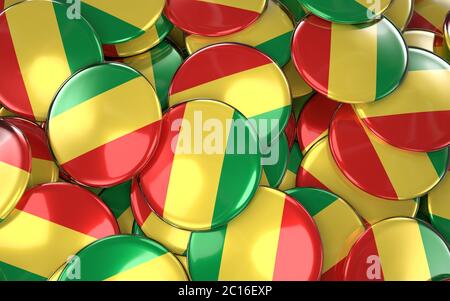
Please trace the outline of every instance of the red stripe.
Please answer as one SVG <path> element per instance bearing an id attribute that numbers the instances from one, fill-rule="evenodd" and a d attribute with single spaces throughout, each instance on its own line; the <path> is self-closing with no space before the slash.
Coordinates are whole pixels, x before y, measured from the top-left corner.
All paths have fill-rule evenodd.
<path id="1" fill-rule="evenodd" d="M 134 216 L 139 226 L 142 226 L 145 222 L 152 212 L 150 207 L 146 201 L 143 196 L 140 188 L 136 179 L 132 179 L 131 194 L 131 208 Z"/>
<path id="2" fill-rule="evenodd" d="M 342 281 L 344 276 L 345 264 L 347 257 L 344 257 L 344 258 L 327 271 L 321 275 L 321 281 Z"/>
<path id="3" fill-rule="evenodd" d="M 169 92 L 169 96 L 173 94 L 231 75 L 268 64 L 274 62 L 266 56 L 257 50 L 248 46 L 233 44 L 223 44 L 219 46 L 210 46 L 201 50 L 187 59 L 177 72 L 172 83 Z"/>
<path id="4" fill-rule="evenodd" d="M 115 46 L 116 45 L 109 45 L 106 44 L 102 45 L 104 56 L 108 57 L 112 57 L 114 58 L 119 57 L 119 55 Z"/>
<path id="5" fill-rule="evenodd" d="M 434 47 L 442 47 L 444 42 L 444 41 L 443 37 L 439 35 L 435 35 L 434 42 Z"/>
<path id="6" fill-rule="evenodd" d="M 286 196 L 284 207 L 275 265 L 273 280 L 280 281 L 307 280 L 312 281 L 319 280 L 321 275 L 323 252 L 319 233 L 313 219 L 301 205 L 290 196 Z"/>
<path id="7" fill-rule="evenodd" d="M 7 109 L 30 119 L 34 120 L 34 116 L 23 79 L 11 36 L 9 30 L 6 14 L 2 14 L 0 17 L 0 94 L 0 101 Z"/>
<path id="8" fill-rule="evenodd" d="M 294 114 L 291 114 L 290 119 L 289 117 L 288 123 L 285 129 L 285 133 L 287 137 L 288 141 L 289 149 L 291 149 L 295 141 L 296 135 L 296 122 Z"/>
<path id="9" fill-rule="evenodd" d="M 407 28 L 410 29 L 425 29 L 430 30 L 434 32 L 442 34 L 442 30 L 439 28 L 437 28 L 420 14 L 416 12 L 414 12 L 411 20 Z"/>
<path id="10" fill-rule="evenodd" d="M 0 121 L 0 161 L 16 167 L 28 172 L 30 172 L 31 168 L 31 154 L 30 147 L 24 135 L 15 127 L 10 126 L 9 124 L 1 120 Z"/>
<path id="11" fill-rule="evenodd" d="M 147 166 L 142 172 L 138 180 L 142 191 L 150 204 L 152 209 L 160 216 L 164 216 L 164 210 L 167 193 L 172 166 L 175 155 L 172 149 L 172 145 L 176 145 L 179 134 L 181 123 L 178 124 L 174 123 L 183 119 L 186 107 L 185 103 L 172 108 L 168 111 L 163 118 L 162 123 L 162 133 L 158 147 L 155 154 L 149 162 Z M 172 124 L 178 125 L 176 129 L 172 129 Z"/>
<path id="12" fill-rule="evenodd" d="M 0 0 L 0 11 L 4 9 L 4 0 Z"/>
<path id="13" fill-rule="evenodd" d="M 157 141 L 156 137 L 159 133 L 158 129 L 161 125 L 161 121 L 157 121 L 142 128 L 119 138 L 84 154 L 62 165 L 61 166 L 66 172 L 78 181 L 96 187 L 107 187 L 117 185 L 132 178 L 144 165 L 150 158 L 152 154 L 148 151 L 155 148 Z"/>
<path id="14" fill-rule="evenodd" d="M 53 183 L 51 184 L 45 184 L 29 190 L 26 192 L 16 207 L 17 209 L 57 224 L 99 239 L 108 236 L 120 233 L 117 223 L 113 215 L 106 205 L 96 196 L 88 191 L 78 186 L 66 183 Z"/>
<path id="15" fill-rule="evenodd" d="M 301 166 L 300 169 L 297 175 L 296 187 L 307 187 L 316 188 L 331 192 L 330 189 L 323 184 L 316 178 L 310 173 L 305 169 Z"/>
<path id="16" fill-rule="evenodd" d="M 329 68 L 330 63 L 331 37 L 332 33 L 331 28 L 332 23 L 319 18 L 315 16 L 310 16 L 298 26 L 294 35 L 292 46 L 293 47 L 292 54 L 293 61 L 297 69 L 308 84 L 323 94 L 328 94 Z"/>
<path id="17" fill-rule="evenodd" d="M 385 169 L 361 123 L 350 105 L 343 105 L 338 110 L 332 122 L 330 129 L 330 144 L 333 156 L 344 175 L 355 184 L 364 190 L 374 195 L 381 196 L 390 199 L 397 199 L 397 195 Z"/>

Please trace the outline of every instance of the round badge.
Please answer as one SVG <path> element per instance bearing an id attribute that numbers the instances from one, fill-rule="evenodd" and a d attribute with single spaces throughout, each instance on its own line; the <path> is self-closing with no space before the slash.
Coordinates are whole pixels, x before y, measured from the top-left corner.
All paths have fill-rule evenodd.
<path id="1" fill-rule="evenodd" d="M 0 66 L 0 103 L 12 112 L 31 120 L 44 121 L 47 117 L 48 111 L 53 98 L 60 87 L 70 75 L 87 66 L 101 62 L 103 58 L 100 44 L 94 32 L 88 23 L 82 18 L 71 20 L 66 17 L 67 7 L 59 3 L 48 1 L 26 1 L 10 7 L 0 14 Z"/>
<path id="2" fill-rule="evenodd" d="M 63 169 L 67 173 L 77 182 L 92 187 L 111 187 L 122 183 L 132 178 L 143 166 L 148 160 L 156 147 L 160 134 L 162 113 L 158 98 L 152 86 L 140 73 L 129 67 L 114 63 L 109 63 L 91 67 L 76 74 L 67 81 L 56 96 L 50 112 L 47 130 L 51 147 L 57 161 Z"/>
<path id="3" fill-rule="evenodd" d="M 373 196 L 365 192 L 354 185 L 345 177 L 336 164 L 330 149 L 328 138 L 326 137 L 313 146 L 303 159 L 297 178 L 297 187 L 311 187 L 326 190 L 338 195 L 349 203 L 367 224 L 373 224 L 385 219 L 399 216 L 414 217 L 418 210 L 419 204 L 418 200 L 411 200 L 395 202 Z"/>
<path id="4" fill-rule="evenodd" d="M 99 196 L 102 200 L 109 208 L 112 212 L 118 223 L 120 230 L 121 234 L 131 234 L 134 221 L 134 217 L 132 212 L 130 203 L 131 187 L 131 180 L 122 184 L 109 188 L 102 190 Z"/>
<path id="5" fill-rule="evenodd" d="M 188 264 L 191 277 L 195 281 L 292 281 L 319 280 L 322 266 L 322 245 L 318 230 L 312 218 L 304 208 L 292 197 L 274 189 L 264 187 L 260 187 L 252 201 L 244 212 L 226 226 L 211 232 L 196 232 L 192 234 L 188 250 Z"/>
<path id="6" fill-rule="evenodd" d="M 188 33 L 204 36 L 211 36 L 211 37 L 228 35 L 242 30 L 249 26 L 259 18 L 266 8 L 266 0 L 248 0 L 244 1 L 226 0 L 166 0 L 165 14 L 173 24 Z"/>
<path id="7" fill-rule="evenodd" d="M 285 6 L 288 11 L 292 16 L 295 21 L 298 22 L 302 20 L 306 15 L 307 13 L 303 7 L 302 8 L 301 1 L 299 0 L 280 0 L 277 2 L 279 2 L 284 6 Z"/>
<path id="8" fill-rule="evenodd" d="M 389 200 L 405 200 L 419 197 L 424 195 L 437 185 L 446 172 L 448 164 L 449 149 L 445 148 L 441 150 L 427 153 L 423 152 L 413 152 L 404 150 L 391 146 L 374 135 L 359 119 L 350 105 L 343 105 L 337 111 L 330 127 L 330 145 L 333 156 L 337 164 L 345 176 L 356 186 L 372 195 Z"/>
<path id="9" fill-rule="evenodd" d="M 269 146 L 261 145 L 262 167 L 262 176 L 260 186 L 266 186 L 276 188 L 280 185 L 283 178 L 286 173 L 288 162 L 289 154 L 289 150 L 288 141 L 285 134 L 281 134 L 280 137 L 276 138 Z"/>
<path id="10" fill-rule="evenodd" d="M 30 177 L 32 161 L 31 152 L 31 147 L 23 133 L 16 127 L 0 118 L 0 178 L 1 182 L 0 197 L 0 221 L 6 218 L 14 208 L 27 187 Z"/>
<path id="11" fill-rule="evenodd" d="M 418 1 L 416 0 L 414 4 L 414 11 L 413 16 L 407 28 L 414 29 L 421 29 L 430 30 L 434 32 L 442 34 L 444 22 L 447 14 L 450 9 L 450 2 L 446 0 L 422 0 Z"/>
<path id="12" fill-rule="evenodd" d="M 71 256 L 75 254 L 85 246 L 101 238 L 117 234 L 119 230 L 116 221 L 109 210 L 98 197 L 80 187 L 66 183 L 54 183 L 38 186 L 29 190 L 25 193 L 9 218 L 3 222 L 0 231 L 0 261 L 2 266 L 10 267 L 4 271 L 7 275 L 8 280 L 46 280 Z"/>
<path id="13" fill-rule="evenodd" d="M 143 74 L 156 90 L 160 104 L 161 104 L 162 110 L 166 110 L 168 107 L 168 99 L 169 87 L 176 72 L 182 63 L 183 59 L 180 54 L 169 42 L 163 41 L 162 43 L 145 53 L 135 56 L 122 59 L 121 62 L 135 69 Z"/>
<path id="14" fill-rule="evenodd" d="M 297 126 L 297 137 L 301 151 L 305 154 L 319 141 L 328 135 L 328 130 L 334 115 L 340 104 L 320 94 L 316 94 L 307 102 L 302 111 Z"/>
<path id="15" fill-rule="evenodd" d="M 335 281 L 342 280 L 343 274 L 343 264 L 352 246 L 365 231 L 364 225 L 355 211 L 346 202 L 335 195 L 326 191 L 310 188 L 297 188 L 285 192 L 298 201 L 308 212 L 313 218 L 318 228 L 320 235 L 323 247 L 324 256 L 321 279 L 327 281 Z"/>
<path id="16" fill-rule="evenodd" d="M 291 149 L 295 141 L 296 137 L 296 120 L 294 114 L 291 114 L 284 132 L 286 136 L 288 143 L 289 149 Z"/>
<path id="17" fill-rule="evenodd" d="M 382 14 L 389 6 L 391 4 L 391 0 L 380 0 L 376 1 L 358 0 L 336 0 L 332 1 L 326 0 L 300 0 L 301 4 L 312 13 L 322 18 L 336 23 L 355 24 L 362 23 L 379 18 Z"/>
<path id="18" fill-rule="evenodd" d="M 188 278 L 182 265 L 175 256 L 162 246 L 155 242 L 139 236 L 119 235 L 102 239 L 93 243 L 82 250 L 77 255 L 77 260 L 73 260 L 67 264 L 59 277 L 58 281 L 187 281 Z M 79 270 L 79 277 L 73 277 L 77 267 Z M 76 266 L 81 264 L 81 268 Z"/>
<path id="19" fill-rule="evenodd" d="M 439 231 L 450 245 L 450 174 L 448 171 L 445 177 L 434 189 L 430 191 L 427 197 L 427 206 L 428 216 L 432 223 L 435 228 Z"/>
<path id="20" fill-rule="evenodd" d="M 247 46 L 236 44 L 220 44 L 204 48 L 188 58 L 178 70 L 172 82 L 169 92 L 169 107 L 188 100 L 206 97 L 225 102 L 240 111 L 243 115 L 251 120 L 257 128 L 260 140 L 270 142 L 282 132 L 288 121 L 291 111 L 291 98 L 288 84 L 283 74 L 277 65 L 268 57 L 259 51 Z"/>
<path id="21" fill-rule="evenodd" d="M 381 101 L 371 104 L 355 106 L 357 113 L 371 131 L 388 143 L 399 148 L 414 151 L 423 151 L 427 152 L 440 149 L 450 144 L 450 126 L 449 122 L 450 116 L 450 89 L 448 84 L 450 80 L 450 65 L 435 55 L 426 51 L 410 48 L 408 72 L 401 86 L 391 95 Z"/>
<path id="22" fill-rule="evenodd" d="M 358 281 L 428 281 L 450 274 L 450 252 L 445 242 L 425 223 L 419 220 L 407 218 L 393 218 L 381 222 L 374 225 L 364 233 L 352 248 L 345 262 L 345 280 Z"/>
<path id="23" fill-rule="evenodd" d="M 221 102 L 206 100 L 195 100 L 172 107 L 163 117 L 161 139 L 155 154 L 139 177 L 140 186 L 153 211 L 165 221 L 182 229 L 194 231 L 208 230 L 226 224 L 243 210 L 255 193 L 261 177 L 261 160 L 257 136 L 251 123 L 241 114 L 231 107 Z"/>
<path id="24" fill-rule="evenodd" d="M 332 23 L 311 15 L 302 21 L 298 26 L 294 34 L 292 49 L 292 55 L 295 66 L 308 84 L 318 92 L 334 100 L 346 103 L 368 103 L 382 98 L 390 94 L 399 86 L 406 71 L 407 63 L 407 48 L 400 33 L 391 22 L 384 18 L 374 22 L 356 25 L 347 25 Z"/>
<path id="25" fill-rule="evenodd" d="M 283 178 L 281 183 L 278 188 L 283 191 L 285 191 L 289 189 L 292 189 L 296 187 L 296 181 L 298 170 L 300 166 L 303 156 L 300 150 L 299 146 L 297 142 L 296 141 L 290 151 L 289 156 L 287 168 L 286 172 Z"/>
<path id="26" fill-rule="evenodd" d="M 450 62 L 450 52 L 446 44 L 442 35 L 430 31 L 420 30 L 408 30 L 403 33 L 403 35 L 408 46 L 422 49 L 431 52 L 444 59 L 448 62 Z"/>
<path id="27" fill-rule="evenodd" d="M 243 30 L 233 34 L 221 37 L 207 37 L 195 35 L 186 36 L 186 46 L 190 55 L 200 49 L 210 45 L 228 42 L 238 43 L 248 45 L 253 47 L 264 53 L 270 57 L 280 66 L 284 66 L 290 59 L 290 55 L 291 49 L 290 45 L 294 27 L 293 21 L 291 19 L 281 6 L 272 0 L 269 0 L 268 7 L 259 20 L 247 28 Z"/>
<path id="28" fill-rule="evenodd" d="M 137 55 L 143 53 L 156 46 L 161 42 L 162 42 L 172 29 L 173 25 L 168 20 L 165 16 L 161 16 L 155 24 L 154 26 L 153 26 L 142 35 L 127 42 L 117 44 L 103 45 L 103 49 L 105 57 L 110 57 L 114 58 L 121 57 L 127 57 Z"/>
<path id="29" fill-rule="evenodd" d="M 177 228 L 165 222 L 154 213 L 145 199 L 136 180 L 133 179 L 131 189 L 131 207 L 136 220 L 136 225 L 133 231 L 133 233 L 143 236 L 145 236 L 158 242 L 175 254 L 184 255 L 186 252 L 191 233 L 188 231 Z"/>
<path id="30" fill-rule="evenodd" d="M 31 175 L 28 184 L 28 188 L 41 184 L 48 183 L 57 182 L 59 178 L 59 167 L 54 162 L 50 150 L 48 146 L 48 142 L 45 131 L 38 125 L 30 121 L 19 118 L 7 118 L 4 120 L 15 126 L 21 131 L 27 139 L 30 145 L 32 158 L 32 162 Z"/>
<path id="31" fill-rule="evenodd" d="M 414 9 L 413 10 L 414 4 L 414 0 L 391 0 L 391 3 L 384 13 L 384 16 L 388 18 L 400 31 L 403 31 L 410 21 L 412 17 Z"/>

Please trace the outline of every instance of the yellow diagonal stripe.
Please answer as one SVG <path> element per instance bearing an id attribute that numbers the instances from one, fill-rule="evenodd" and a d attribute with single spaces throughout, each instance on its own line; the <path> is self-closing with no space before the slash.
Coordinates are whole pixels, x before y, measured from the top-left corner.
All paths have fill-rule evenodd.
<path id="1" fill-rule="evenodd" d="M 171 253 L 167 253 L 144 263 L 122 272 L 105 280 L 107 281 L 187 281 L 188 279 L 183 267 L 179 261 Z"/>
<path id="2" fill-rule="evenodd" d="M 118 54 L 122 56 L 135 55 L 137 51 L 144 49 L 148 49 L 150 44 L 160 40 L 157 31 L 156 26 L 153 26 L 142 35 L 130 41 L 122 43 L 116 44 L 115 47 Z"/>
<path id="3" fill-rule="evenodd" d="M 231 7 L 246 10 L 255 12 L 260 13 L 263 11 L 265 6 L 266 0 L 237 1 L 235 0 L 196 0 L 198 1 L 205 2 L 213 4 L 217 4 Z"/>
<path id="4" fill-rule="evenodd" d="M 24 1 L 25 0 L 5 0 L 4 3 L 4 8 L 6 8 L 14 4 Z"/>
<path id="5" fill-rule="evenodd" d="M 354 0 L 358 3 L 369 10 L 377 14 L 377 13 L 381 12 L 386 9 L 389 5 L 391 1 L 392 0 Z M 402 1 L 407 1 L 405 0 L 399 0 Z"/>
<path id="6" fill-rule="evenodd" d="M 377 70 L 377 25 L 362 28 L 350 25 L 333 24 L 332 27 L 329 74 L 328 97 L 343 99 L 349 102 L 356 103 L 367 102 L 376 98 Z"/>
<path id="7" fill-rule="evenodd" d="M 421 2 L 416 1 L 414 10 L 417 12 L 431 23 L 437 28 L 442 30 L 447 13 L 450 9 L 450 1 L 446 0 L 428 0 L 424 1 L 419 1 Z"/>
<path id="8" fill-rule="evenodd" d="M 435 70 L 409 71 L 406 76 L 401 86 L 390 95 L 383 99 L 383 101 L 366 104 L 361 104 L 356 106 L 356 110 L 359 116 L 364 118 L 371 117 L 411 113 L 423 112 L 446 111 L 450 110 L 450 91 L 447 87 L 450 80 L 450 69 L 444 70 Z M 434 87 L 443 87 L 430 89 L 430 83 Z"/>
<path id="9" fill-rule="evenodd" d="M 28 183 L 28 188 L 33 187 L 40 184 L 57 182 L 59 178 L 59 169 L 56 164 L 52 161 L 35 158 L 32 158 L 32 170 L 30 179 Z"/>
<path id="10" fill-rule="evenodd" d="M 234 281 L 256 280 L 263 281 L 271 281 L 273 276 L 274 271 L 283 212 L 285 200 L 285 195 L 280 191 L 275 198 L 268 188 L 259 188 L 255 196 L 243 214 L 254 218 L 238 218 L 231 222 L 227 227 L 223 250 L 219 275 L 219 280 Z"/>
<path id="11" fill-rule="evenodd" d="M 292 96 L 294 98 L 296 98 L 304 96 L 309 94 L 313 92 L 313 90 L 304 80 L 299 74 L 294 65 L 292 61 L 289 61 L 289 62 L 283 69 L 285 75 L 290 85 Z"/>
<path id="12" fill-rule="evenodd" d="M 446 219 L 450 220 L 450 204 L 449 200 L 450 192 L 450 173 L 447 173 L 444 179 L 440 182 L 438 186 L 431 191 L 428 196 L 428 208 L 431 214 L 439 216 Z"/>
<path id="13" fill-rule="evenodd" d="M 177 150 L 173 161 L 164 210 L 164 216 L 169 220 L 183 220 L 193 226 L 192 228 L 199 228 L 209 227 L 213 217 L 218 187 L 220 182 L 221 172 L 234 112 L 233 109 L 220 106 L 208 106 L 209 102 L 191 102 L 186 105 L 184 116 L 185 124 L 182 125 L 178 139 Z M 199 130 L 194 127 L 199 124 L 204 125 L 212 122 L 218 126 L 216 130 L 220 131 L 220 139 L 221 144 L 219 153 L 207 154 L 198 141 L 202 141 L 202 137 L 198 137 Z M 186 143 L 190 144 L 193 148 L 187 149 Z"/>
<path id="14" fill-rule="evenodd" d="M 142 73 L 145 77 L 152 85 L 156 90 L 156 85 L 153 66 L 151 52 L 149 51 L 145 53 L 140 55 L 134 56 L 127 58 L 124 59 L 124 63 Z"/>
<path id="15" fill-rule="evenodd" d="M 69 256 L 74 255 L 85 246 L 96 240 L 95 238 L 70 229 L 51 222 L 19 210 L 14 210 L 10 217 L 2 223 L 0 231 L 0 260 L 18 268 L 28 271 L 46 278 L 50 277 L 68 258 Z"/>
<path id="16" fill-rule="evenodd" d="M 26 188 L 26 183 L 28 183 L 30 177 L 29 173 L 21 169 L 16 167 L 0 161 L 0 181 L 1 185 L 0 194 L 0 219 L 4 219 L 15 207 L 19 199 Z"/>
<path id="17" fill-rule="evenodd" d="M 392 0 L 392 2 L 389 6 L 387 10 L 385 11 L 384 15 L 395 24 L 398 29 L 403 30 L 409 21 L 412 15 L 413 8 L 413 4 L 414 0 Z"/>
<path id="18" fill-rule="evenodd" d="M 278 189 L 282 191 L 286 191 L 286 190 L 295 188 L 296 186 L 296 180 L 297 174 L 296 174 L 289 170 L 287 170 L 285 175 Z"/>
<path id="19" fill-rule="evenodd" d="M 262 175 L 261 180 L 259 185 L 262 186 L 270 186 L 270 184 L 268 180 L 267 176 L 264 170 L 262 170 Z"/>
<path id="20" fill-rule="evenodd" d="M 305 155 L 317 142 L 321 140 L 329 134 L 329 130 L 327 129 L 319 135 L 315 140 L 308 145 L 304 147 L 306 148 L 304 149 L 302 153 Z"/>
<path id="21" fill-rule="evenodd" d="M 208 98 L 224 101 L 241 112 L 248 118 L 252 117 L 278 109 L 280 109 L 291 104 L 288 85 L 286 81 L 275 64 L 271 63 L 266 65 L 248 70 L 212 81 L 187 90 L 171 95 L 169 99 L 170 106 L 192 99 L 208 96 Z"/>
<path id="22" fill-rule="evenodd" d="M 420 231 L 417 222 L 413 220 L 406 221 L 406 218 L 403 222 L 391 223 L 391 228 L 373 226 L 373 231 L 378 252 L 384 276 L 384 280 L 389 281 L 427 281 L 431 278 L 428 266 L 427 259 Z M 400 238 L 401 243 L 398 243 Z"/>
<path id="23" fill-rule="evenodd" d="M 54 152 L 61 165 L 73 159 L 141 128 L 155 122 L 160 119 L 160 112 L 152 107 L 152 97 L 156 98 L 155 92 L 143 77 L 139 77 L 114 88 L 78 105 L 67 111 L 51 119 L 49 123 L 50 129 L 49 134 L 52 145 L 65 145 Z M 130 93 L 133 93 L 133 101 L 124 106 L 124 100 L 130 98 Z M 119 110 L 111 108 L 121 108 Z M 92 128 L 97 129 L 92 132 Z M 85 133 L 89 133 L 88 137 Z"/>
<path id="24" fill-rule="evenodd" d="M 118 225 L 119 223 L 120 232 L 123 234 L 131 234 L 133 225 L 134 217 L 130 206 L 117 218 Z"/>
<path id="25" fill-rule="evenodd" d="M 60 86 L 71 74 L 60 33 L 52 2 L 49 1 L 36 5 L 31 10 L 29 5 L 17 5 L 14 10 L 8 10 L 6 14 L 16 54 L 33 113 L 38 121 L 42 121 L 47 118 L 48 110 L 51 102 L 56 92 Z M 39 17 L 39 22 L 35 22 L 38 15 Z M 45 55 L 36 55 L 45 53 Z"/>

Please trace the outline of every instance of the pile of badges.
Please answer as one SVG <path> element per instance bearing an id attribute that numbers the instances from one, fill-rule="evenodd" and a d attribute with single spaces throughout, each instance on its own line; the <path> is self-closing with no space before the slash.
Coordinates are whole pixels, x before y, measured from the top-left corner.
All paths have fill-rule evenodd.
<path id="1" fill-rule="evenodd" d="M 142 280 L 196 281 L 237 280 L 450 280 L 450 180 L 449 171 L 450 119 L 450 0 L 141 0 L 74 0 L 0 0 L 0 280 L 55 280 L 59 281 Z"/>

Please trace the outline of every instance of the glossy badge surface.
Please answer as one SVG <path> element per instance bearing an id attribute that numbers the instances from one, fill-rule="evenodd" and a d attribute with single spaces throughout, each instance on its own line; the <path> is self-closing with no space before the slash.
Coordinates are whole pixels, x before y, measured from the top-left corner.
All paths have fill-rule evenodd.
<path id="1" fill-rule="evenodd" d="M 450 62 L 450 52 L 445 41 L 443 36 L 440 34 L 425 30 L 406 30 L 403 35 L 408 46 L 409 47 L 419 48 L 433 53 L 442 58 L 448 62 Z"/>
<path id="2" fill-rule="evenodd" d="M 300 150 L 299 146 L 297 142 L 295 142 L 289 153 L 288 164 L 286 172 L 283 178 L 281 183 L 278 188 L 279 190 L 284 191 L 295 188 L 296 186 L 296 181 L 297 175 L 303 156 Z"/>
<path id="3" fill-rule="evenodd" d="M 99 194 L 99 196 L 112 212 L 118 223 L 120 230 L 121 234 L 131 234 L 134 221 L 134 218 L 131 207 L 131 180 L 124 183 L 104 190 Z"/>
<path id="4" fill-rule="evenodd" d="M 414 29 L 421 29 L 430 30 L 437 33 L 443 33 L 443 27 L 446 15 L 450 9 L 450 1 L 446 0 L 415 0 L 414 7 L 414 13 L 412 18 L 407 28 Z"/>
<path id="5" fill-rule="evenodd" d="M 254 281 L 311 280 L 319 280 L 322 266 L 322 246 L 318 230 L 312 218 L 304 208 L 293 198 L 279 191 L 264 187 L 260 187 L 251 203 L 241 215 L 224 227 L 211 232 L 193 233 L 188 247 L 188 264 L 191 276 L 194 281 L 241 281 L 250 280 Z"/>
<path id="6" fill-rule="evenodd" d="M 91 187 L 111 187 L 131 179 L 143 166 L 148 160 L 156 147 L 160 135 L 162 114 L 158 98 L 151 84 L 139 73 L 133 69 L 121 64 L 109 63 L 91 67 L 80 72 L 68 80 L 58 93 L 51 108 L 47 129 L 51 148 L 57 161 L 63 169 L 67 173 L 77 182 Z"/>
<path id="7" fill-rule="evenodd" d="M 385 11 L 384 14 L 400 31 L 403 31 L 411 20 L 413 14 L 414 0 L 391 0 L 391 3 Z"/>

